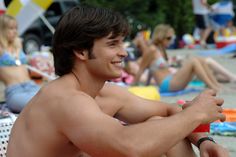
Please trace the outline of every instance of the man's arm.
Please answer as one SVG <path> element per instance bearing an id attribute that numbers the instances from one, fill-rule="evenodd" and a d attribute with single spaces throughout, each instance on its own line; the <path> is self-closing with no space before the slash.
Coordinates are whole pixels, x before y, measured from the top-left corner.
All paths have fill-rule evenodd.
<path id="1" fill-rule="evenodd" d="M 122 108 L 124 109 L 119 109 L 121 113 L 117 115 L 117 119 L 118 118 L 128 123 L 135 123 L 144 121 L 148 119 L 155 119 L 155 116 L 166 117 L 175 114 L 183 110 L 179 107 L 179 106 L 158 101 L 154 101 L 143 99 L 130 93 L 126 88 L 111 84 L 107 83 L 101 91 L 100 96 L 97 100 L 98 103 L 102 105 L 102 104 L 106 106 L 106 104 L 109 105 L 116 104 L 117 108 Z M 203 145 L 208 147 L 204 147 L 206 148 L 210 148 L 219 153 L 219 154 L 226 151 L 224 148 L 209 141 L 205 141 Z M 204 133 L 193 133 L 188 136 L 191 142 L 196 145 L 196 144 L 199 139 L 208 136 Z M 123 114 L 121 114 L 126 112 L 126 109 L 128 113 L 128 110 L 134 111 L 130 114 L 123 116 Z"/>
<path id="2" fill-rule="evenodd" d="M 206 113 L 196 112 L 194 107 L 190 107 L 181 112 L 181 114 L 177 114 L 169 117 L 158 120 L 154 120 L 127 126 L 122 125 L 115 119 L 101 111 L 101 110 L 91 97 L 87 96 L 71 96 L 70 100 L 70 104 L 62 105 L 63 106 L 67 106 L 60 110 L 59 114 L 61 118 L 57 120 L 56 124 L 59 125 L 59 130 L 64 135 L 70 139 L 70 141 L 80 149 L 93 156 L 111 156 L 115 157 L 122 156 L 159 156 L 165 153 L 173 146 L 183 139 L 197 126 L 202 122 L 207 122 L 213 120 L 218 119 L 218 116 L 205 117 Z"/>
<path id="3" fill-rule="evenodd" d="M 91 126 L 87 127 L 91 129 L 88 130 L 94 130 L 100 132 L 99 129 L 103 130 L 100 135 L 104 135 L 104 131 L 116 129 L 114 131 L 116 135 L 116 140 L 111 137 L 110 138 L 116 141 L 113 146 L 116 147 L 116 143 L 117 144 L 125 145 L 124 148 L 131 147 L 130 150 L 136 150 L 136 147 L 139 151 L 144 152 L 150 151 L 154 154 L 162 153 L 162 151 L 167 151 L 171 147 L 191 133 L 193 129 L 197 127 L 201 123 L 207 123 L 210 121 L 205 121 L 199 122 L 199 115 L 203 116 L 205 120 L 210 118 L 207 116 L 211 116 L 211 122 L 219 118 L 223 121 L 224 116 L 217 112 L 216 109 L 219 110 L 220 106 L 217 107 L 216 102 L 220 104 L 219 100 L 214 98 L 210 96 L 204 96 L 205 95 L 203 92 L 201 100 L 205 100 L 202 103 L 201 101 L 195 102 L 197 106 L 194 110 L 191 106 L 180 113 L 182 114 L 177 114 L 170 117 L 159 120 L 153 120 L 151 121 L 133 125 L 130 125 L 125 127 L 121 125 L 115 120 L 106 115 L 99 109 L 95 113 L 91 113 L 92 117 L 103 117 L 101 121 L 98 120 L 101 118 L 94 118 L 93 121 L 95 122 L 83 122 L 86 124 Z M 130 117 L 122 114 L 134 114 L 133 110 L 129 110 L 131 111 L 121 109 L 119 105 L 114 105 L 119 107 L 115 110 L 123 110 L 120 116 L 125 117 Z M 146 145 L 139 145 L 139 142 L 149 145 L 148 150 L 145 149 Z M 83 109 L 82 108 L 83 112 L 87 111 L 91 112 L 91 109 Z M 112 105 L 112 100 L 107 100 L 108 104 Z M 86 120 L 86 118 L 72 118 L 75 120 L 77 119 Z M 132 116 L 131 120 L 133 121 L 137 120 Z M 119 139 L 125 139 L 125 141 L 120 142 Z M 208 110 L 207 114 L 202 111 Z M 115 131 L 118 126 L 119 132 Z M 82 136 L 85 137 L 94 137 L 90 135 L 88 136 Z M 103 142 L 101 139 L 95 141 Z M 72 130 L 78 131 L 80 130 L 74 129 L 69 129 Z M 143 114 L 140 110 L 138 114 Z M 77 127 L 80 123 L 76 121 L 77 125 Z M 145 119 L 150 117 L 141 117 Z M 114 111 L 106 111 L 111 113 Z M 106 107 L 101 107 L 102 110 Z M 100 116 L 95 116 L 99 113 Z M 107 124 L 106 121 L 111 121 Z M 128 102 L 122 102 L 125 104 Z M 85 133 L 91 133 L 90 131 Z M 157 147 L 162 149 L 156 149 Z M 113 129 L 108 129 L 111 127 Z M 135 148 L 132 148 L 133 145 Z"/>
<path id="4" fill-rule="evenodd" d="M 181 109 L 174 105 L 170 105 L 170 104 L 159 101 L 150 100 L 144 99 L 133 94 L 128 91 L 126 87 L 122 87 L 115 85 L 111 83 L 106 83 L 102 90 L 100 92 L 98 97 L 96 97 L 96 101 L 102 109 L 106 110 L 106 107 L 112 105 L 120 111 L 114 116 L 117 118 L 125 122 L 130 123 L 135 123 L 142 122 L 148 119 L 153 116 L 157 116 L 166 117 L 175 113 L 181 110 Z M 131 113 L 129 112 L 132 111 Z"/>
<path id="5" fill-rule="evenodd" d="M 152 45 L 152 48 L 150 48 L 147 46 L 145 47 L 143 46 L 139 49 L 141 49 L 142 53 L 141 61 L 138 72 L 137 73 L 135 77 L 133 82 L 136 83 L 138 83 L 140 79 L 141 76 L 146 68 L 148 68 L 153 60 L 156 49 L 155 50 Z"/>

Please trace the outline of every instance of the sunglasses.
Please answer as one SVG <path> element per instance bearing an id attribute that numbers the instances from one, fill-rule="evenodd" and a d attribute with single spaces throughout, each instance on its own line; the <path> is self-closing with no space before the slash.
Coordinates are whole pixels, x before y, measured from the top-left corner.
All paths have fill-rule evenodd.
<path id="1" fill-rule="evenodd" d="M 173 37 L 171 36 L 164 38 L 169 41 L 173 39 Z"/>

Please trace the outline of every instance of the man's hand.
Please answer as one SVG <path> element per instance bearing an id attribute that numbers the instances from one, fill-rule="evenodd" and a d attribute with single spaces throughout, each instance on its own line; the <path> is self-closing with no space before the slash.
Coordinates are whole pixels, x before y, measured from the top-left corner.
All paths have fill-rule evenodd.
<path id="1" fill-rule="evenodd" d="M 213 141 L 204 141 L 200 146 L 199 150 L 200 152 L 200 157 L 229 157 L 229 152 L 223 147 L 217 144 L 212 142 Z"/>
<path id="2" fill-rule="evenodd" d="M 221 105 L 222 107 L 224 100 L 216 97 L 216 92 L 213 90 L 207 90 L 203 92 L 198 96 L 191 101 L 185 102 L 187 103 L 183 105 L 183 109 L 187 109 L 190 108 L 194 109 L 194 112 L 199 113 L 200 119 L 202 120 L 202 124 L 205 124 L 213 122 L 217 120 L 224 121 L 225 121 L 226 118 L 224 114 L 222 114 L 223 109 L 222 109 Z"/>

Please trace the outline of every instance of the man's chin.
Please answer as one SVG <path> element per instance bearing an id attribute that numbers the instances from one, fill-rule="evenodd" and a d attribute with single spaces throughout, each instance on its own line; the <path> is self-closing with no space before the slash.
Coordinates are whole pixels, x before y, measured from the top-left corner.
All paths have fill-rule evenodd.
<path id="1" fill-rule="evenodd" d="M 109 78 L 108 80 L 114 80 L 121 79 L 122 75 L 122 73 L 118 74 L 116 74 Z"/>

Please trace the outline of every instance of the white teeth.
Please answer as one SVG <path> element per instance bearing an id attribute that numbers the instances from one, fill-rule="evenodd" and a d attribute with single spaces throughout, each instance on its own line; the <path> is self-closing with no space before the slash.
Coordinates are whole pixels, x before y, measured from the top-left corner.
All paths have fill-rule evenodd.
<path id="1" fill-rule="evenodd" d="M 115 61 L 111 63 L 113 64 L 120 67 L 124 67 L 124 61 Z"/>
<path id="2" fill-rule="evenodd" d="M 122 68 L 123 67 L 125 67 L 125 62 L 123 60 L 121 63 Z"/>
<path id="3" fill-rule="evenodd" d="M 122 62 L 118 62 L 114 63 L 114 65 L 121 67 L 122 66 Z"/>
<path id="4" fill-rule="evenodd" d="M 121 62 L 117 63 L 114 64 L 118 65 L 121 65 Z"/>

